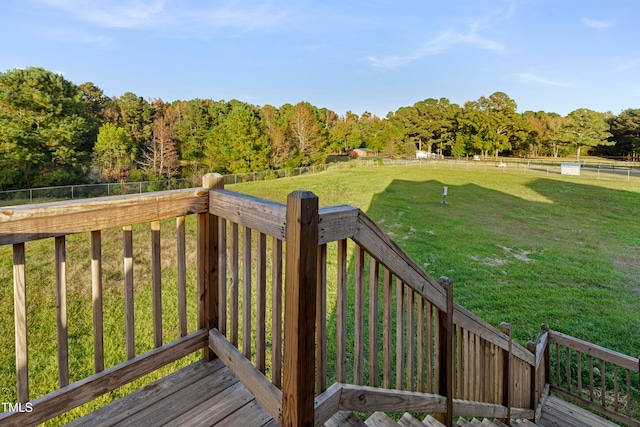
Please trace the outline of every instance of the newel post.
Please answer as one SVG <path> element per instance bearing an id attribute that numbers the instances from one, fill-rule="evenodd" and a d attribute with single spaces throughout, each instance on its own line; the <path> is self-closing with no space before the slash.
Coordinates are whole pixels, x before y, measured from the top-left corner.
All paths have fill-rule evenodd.
<path id="1" fill-rule="evenodd" d="M 217 216 L 210 215 L 207 203 L 207 211 L 198 214 L 197 221 L 197 254 L 198 276 L 198 328 L 210 330 L 218 327 L 218 270 L 217 266 L 218 254 L 218 237 Z M 224 188 L 224 177 L 216 173 L 203 175 L 202 186 L 209 190 Z M 210 360 L 216 357 L 212 350 L 207 345 L 203 350 L 203 359 Z"/>
<path id="2" fill-rule="evenodd" d="M 449 277 L 442 276 L 436 281 L 444 288 L 447 300 L 447 311 L 439 310 L 439 331 L 440 335 L 439 339 L 440 345 L 439 354 L 440 377 L 438 378 L 439 386 L 439 394 L 446 397 L 447 401 L 446 414 L 436 414 L 438 420 L 447 426 L 451 426 L 453 422 L 453 404 L 455 377 L 455 357 L 454 342 L 455 338 L 453 316 L 454 309 L 453 302 L 453 282 Z"/>
<path id="3" fill-rule="evenodd" d="M 306 191 L 296 191 L 288 195 L 286 215 L 286 265 L 285 288 L 284 341 L 284 380 L 282 394 L 282 426 L 314 426 L 315 324 L 317 277 L 318 207 L 318 199 L 313 193 Z"/>

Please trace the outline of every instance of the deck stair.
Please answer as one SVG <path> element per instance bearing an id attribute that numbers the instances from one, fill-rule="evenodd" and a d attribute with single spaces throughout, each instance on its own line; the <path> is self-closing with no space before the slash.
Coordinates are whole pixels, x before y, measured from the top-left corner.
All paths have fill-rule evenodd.
<path id="1" fill-rule="evenodd" d="M 388 427 L 400 426 L 405 427 L 444 427 L 446 426 L 430 415 L 426 416 L 423 421 L 418 420 L 409 413 L 405 413 L 397 422 L 383 412 L 375 412 L 365 421 L 360 420 L 357 416 L 350 412 L 346 411 L 341 411 L 324 424 L 328 427 L 349 426 Z M 474 418 L 470 420 L 463 418 L 459 418 L 453 425 L 453 427 L 472 427 L 476 426 L 487 427 L 506 427 L 507 425 L 496 419 L 492 420 L 485 418 L 481 420 Z M 511 427 L 527 427 L 540 425 L 527 420 L 511 420 Z"/>

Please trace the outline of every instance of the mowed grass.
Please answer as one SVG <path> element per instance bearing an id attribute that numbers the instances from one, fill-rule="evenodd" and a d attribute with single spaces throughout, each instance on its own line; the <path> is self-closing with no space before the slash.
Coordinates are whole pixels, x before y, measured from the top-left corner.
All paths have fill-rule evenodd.
<path id="1" fill-rule="evenodd" d="M 350 204 L 362 209 L 435 279 L 443 274 L 454 280 L 455 300 L 494 326 L 505 320 L 513 325 L 515 338 L 522 344 L 537 337 L 541 324 L 632 356 L 640 355 L 640 225 L 636 219 L 640 210 L 640 183 L 512 174 L 499 172 L 459 171 L 396 167 L 333 170 L 322 174 L 233 185 L 226 188 L 284 203 L 289 192 L 304 188 L 319 196 L 320 205 Z M 30 365 L 30 386 L 35 396 L 57 389 L 55 305 L 55 276 L 52 239 L 27 244 L 27 288 Z M 67 238 L 69 334 L 71 382 L 93 373 L 89 235 L 78 235 Z M 124 360 L 124 316 L 122 290 L 122 239 L 120 230 L 106 230 L 103 237 L 106 368 Z M 0 401 L 15 402 L 15 358 L 14 353 L 12 263 L 11 247 L 0 246 Z M 149 225 L 134 226 L 134 245 L 136 300 L 136 355 L 153 347 Z M 163 303 L 165 343 L 178 337 L 176 307 L 177 303 L 174 220 L 163 221 Z M 189 329 L 195 329 L 195 217 L 187 217 Z M 74 418 L 179 366 L 180 362 L 50 423 L 55 426 Z M 330 319 L 335 308 L 335 290 L 328 290 Z M 335 276 L 335 256 L 330 247 L 328 273 Z M 448 186 L 447 205 L 442 205 L 442 186 Z M 196 354 L 181 364 L 198 358 Z"/>
<path id="2" fill-rule="evenodd" d="M 434 278 L 444 275 L 454 280 L 455 300 L 494 326 L 506 321 L 514 326 L 514 335 L 521 345 L 536 338 L 543 322 L 554 329 L 635 357 L 640 355 L 640 222 L 636 219 L 640 213 L 640 183 L 483 172 L 453 171 L 415 168 L 385 167 L 334 171 L 319 175 L 235 185 L 233 190 L 284 202 L 288 193 L 296 189 L 311 190 L 319 197 L 320 205 L 349 204 L 359 207 L 373 219 L 420 265 Z M 447 205 L 441 204 L 443 185 L 448 187 Z"/>

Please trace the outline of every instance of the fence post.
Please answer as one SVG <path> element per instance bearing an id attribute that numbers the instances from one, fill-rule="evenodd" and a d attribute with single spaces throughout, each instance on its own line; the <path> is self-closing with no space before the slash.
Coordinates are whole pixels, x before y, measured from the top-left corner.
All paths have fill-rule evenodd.
<path id="1" fill-rule="evenodd" d="M 211 215 L 207 208 L 207 212 L 198 214 L 197 223 L 197 254 L 198 276 L 198 328 L 214 329 L 218 327 L 218 237 L 217 216 Z M 224 188 L 224 177 L 219 174 L 205 174 L 202 179 L 202 186 L 210 190 Z M 208 345 L 203 350 L 203 358 L 207 360 L 215 359 L 215 355 Z"/>
<path id="2" fill-rule="evenodd" d="M 506 322 L 500 323 L 500 331 L 507 335 L 509 340 L 508 349 L 508 353 L 503 361 L 503 390 L 502 405 L 507 407 L 507 418 L 501 421 L 508 424 L 511 417 L 511 409 L 512 405 L 511 396 L 511 387 L 512 379 L 511 368 L 512 346 L 513 343 L 512 338 L 512 326 Z"/>
<path id="3" fill-rule="evenodd" d="M 447 409 L 445 414 L 436 414 L 436 418 L 441 422 L 447 426 L 451 426 L 453 422 L 453 404 L 455 377 L 455 362 L 454 339 L 455 341 L 453 318 L 453 281 L 447 277 L 441 276 L 437 281 L 445 290 L 447 301 L 447 311 L 439 310 L 439 338 L 440 348 L 438 354 L 438 363 L 440 367 L 440 374 L 437 380 L 439 385 L 439 394 L 446 397 L 447 401 Z"/>
<path id="4" fill-rule="evenodd" d="M 284 339 L 284 381 L 282 393 L 282 421 L 284 426 L 314 426 L 315 324 L 317 281 L 318 204 L 318 197 L 307 191 L 294 191 L 287 197 L 286 224 L 286 265 L 285 288 Z"/>

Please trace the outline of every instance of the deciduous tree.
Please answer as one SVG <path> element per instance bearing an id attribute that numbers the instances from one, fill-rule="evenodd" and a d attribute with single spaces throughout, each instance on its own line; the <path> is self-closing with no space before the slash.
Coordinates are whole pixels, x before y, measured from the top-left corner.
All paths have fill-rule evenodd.
<path id="1" fill-rule="evenodd" d="M 613 143 L 607 139 L 612 136 L 609 130 L 609 126 L 603 114 L 586 108 L 580 108 L 569 113 L 565 122 L 558 132 L 559 140 L 567 144 L 573 145 L 576 149 L 576 161 L 580 160 L 581 149 L 583 146 L 612 145 Z"/>

